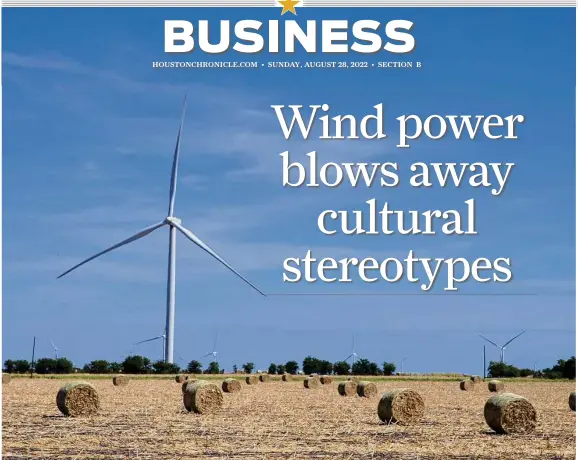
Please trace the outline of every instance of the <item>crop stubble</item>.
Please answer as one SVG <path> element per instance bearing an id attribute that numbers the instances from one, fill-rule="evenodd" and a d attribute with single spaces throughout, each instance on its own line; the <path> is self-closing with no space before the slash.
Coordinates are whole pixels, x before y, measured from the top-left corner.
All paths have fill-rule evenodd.
<path id="1" fill-rule="evenodd" d="M 568 408 L 568 394 L 575 389 L 572 383 L 548 382 L 508 383 L 509 390 L 530 399 L 538 412 L 538 426 L 532 435 L 495 435 L 485 423 L 483 413 L 484 403 L 492 395 L 484 384 L 469 392 L 461 391 L 455 382 L 377 382 L 378 394 L 401 386 L 419 391 L 425 402 L 425 416 L 419 424 L 412 426 L 387 426 L 381 423 L 377 415 L 378 398 L 341 397 L 333 386 L 322 386 L 314 392 L 304 389 L 302 382 L 243 385 L 241 393 L 224 395 L 223 408 L 214 414 L 201 416 L 189 413 L 183 407 L 181 385 L 169 380 L 134 380 L 126 387 L 114 387 L 110 381 L 101 380 L 92 382 L 100 395 L 101 407 L 98 415 L 85 419 L 73 419 L 62 416 L 56 407 L 55 396 L 63 382 L 43 379 L 14 379 L 3 391 L 3 457 L 7 459 L 41 458 L 52 459 L 116 459 L 127 458 L 176 459 L 183 458 L 224 459 L 318 458 L 393 459 L 461 459 L 466 458 L 491 459 L 575 458 L 575 413 Z"/>

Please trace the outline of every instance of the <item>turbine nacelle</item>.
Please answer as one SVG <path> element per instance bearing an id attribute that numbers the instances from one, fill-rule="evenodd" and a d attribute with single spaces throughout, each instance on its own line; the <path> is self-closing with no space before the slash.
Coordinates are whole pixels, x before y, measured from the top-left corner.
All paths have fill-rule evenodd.
<path id="1" fill-rule="evenodd" d="M 179 225 L 182 223 L 181 219 L 177 218 L 173 216 L 167 216 L 165 219 L 165 223 L 168 225 L 174 226 Z"/>

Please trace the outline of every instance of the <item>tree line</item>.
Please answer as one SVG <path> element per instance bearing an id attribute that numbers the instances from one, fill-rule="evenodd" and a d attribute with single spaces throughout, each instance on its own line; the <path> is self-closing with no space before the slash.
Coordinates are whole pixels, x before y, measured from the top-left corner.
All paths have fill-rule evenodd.
<path id="1" fill-rule="evenodd" d="M 187 366 L 182 368 L 177 364 L 170 364 L 160 360 L 152 362 L 149 358 L 138 355 L 127 356 L 122 362 L 110 362 L 106 360 L 94 360 L 80 368 L 75 368 L 73 362 L 64 357 L 58 358 L 42 358 L 32 363 L 26 360 L 15 360 L 7 359 L 4 363 L 4 372 L 9 373 L 23 374 L 33 372 L 39 374 L 68 374 L 76 372 L 95 374 L 110 374 L 114 373 L 137 374 L 176 374 L 182 372 L 193 374 L 221 374 L 225 372 L 216 361 L 210 362 L 205 369 L 198 360 L 191 360 Z M 297 374 L 301 370 L 304 374 L 337 375 L 361 375 L 376 376 L 383 375 L 387 376 L 395 374 L 396 368 L 395 364 L 390 362 L 383 362 L 381 366 L 366 359 L 358 359 L 351 365 L 345 361 L 332 362 L 308 356 L 302 361 L 301 367 L 298 362 L 293 360 L 280 364 L 271 363 L 267 371 L 270 374 Z M 561 379 L 576 379 L 576 360 L 573 356 L 567 360 L 559 359 L 555 365 L 550 368 L 539 370 L 520 368 L 505 363 L 490 361 L 488 368 L 488 376 L 493 378 L 534 376 L 538 378 Z M 233 365 L 232 372 L 236 373 L 241 369 L 243 373 L 250 374 L 256 369 L 254 363 L 248 362 L 239 366 Z"/>
<path id="2" fill-rule="evenodd" d="M 33 372 L 39 374 L 67 374 L 77 372 L 96 374 L 123 373 L 128 374 L 175 374 L 181 372 L 185 372 L 193 374 L 220 374 L 225 372 L 216 361 L 210 362 L 205 369 L 198 360 L 191 360 L 187 366 L 182 368 L 177 364 L 170 364 L 160 360 L 152 362 L 149 358 L 138 355 L 127 356 L 122 362 L 110 362 L 106 360 L 94 360 L 80 368 L 75 367 L 72 361 L 64 357 L 56 358 L 42 358 L 32 363 L 24 359 L 17 360 L 7 359 L 4 363 L 4 372 L 9 373 L 23 374 Z M 301 367 L 297 361 L 292 360 L 282 364 L 271 363 L 267 372 L 271 374 L 298 374 L 301 368 L 304 374 L 324 374 L 347 375 L 351 373 L 358 375 L 392 375 L 396 368 L 394 363 L 384 362 L 381 366 L 366 359 L 360 359 L 354 362 L 352 366 L 345 361 L 339 361 L 335 363 L 309 356 L 303 360 Z M 238 366 L 234 364 L 232 370 L 235 374 L 241 369 L 243 373 L 250 374 L 255 370 L 255 365 L 251 361 Z"/>

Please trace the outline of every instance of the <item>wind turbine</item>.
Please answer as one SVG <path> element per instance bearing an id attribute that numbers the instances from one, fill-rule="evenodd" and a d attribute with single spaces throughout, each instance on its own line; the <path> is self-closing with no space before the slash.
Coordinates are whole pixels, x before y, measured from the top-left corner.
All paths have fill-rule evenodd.
<path id="1" fill-rule="evenodd" d="M 218 340 L 219 334 L 219 332 L 218 331 L 214 342 L 213 351 L 208 353 L 202 357 L 207 357 L 212 355 L 214 359 L 214 363 L 215 361 L 218 365 L 218 361 L 217 357 L 218 353 L 216 350 L 216 345 Z"/>
<path id="2" fill-rule="evenodd" d="M 355 346 L 355 337 L 353 333 L 352 340 L 352 353 L 344 360 L 346 361 L 350 358 L 352 358 L 352 374 L 353 372 L 353 367 L 355 363 L 355 361 L 358 357 L 358 355 L 356 354 L 354 346 Z"/>
<path id="3" fill-rule="evenodd" d="M 244 277 L 192 232 L 181 225 L 181 220 L 174 216 L 174 210 L 181 137 L 186 109 L 186 97 L 185 97 L 174 153 L 171 176 L 168 209 L 168 215 L 163 220 L 140 231 L 126 239 L 86 259 L 58 276 L 60 278 L 88 262 L 113 250 L 140 239 L 160 228 L 165 226 L 169 226 L 168 270 L 166 321 L 165 361 L 173 364 L 174 344 L 175 287 L 176 257 L 176 230 L 180 232 L 188 239 L 221 263 L 262 295 L 267 296 Z"/>
<path id="4" fill-rule="evenodd" d="M 138 345 L 144 343 L 154 341 L 160 339 L 162 339 L 162 351 L 163 361 L 165 361 L 165 347 L 166 349 L 165 343 L 166 339 L 166 335 L 164 332 L 163 334 L 155 337 L 137 342 L 133 345 Z"/>
<path id="5" fill-rule="evenodd" d="M 500 349 L 500 362 L 504 364 L 504 353 L 507 346 L 508 345 L 514 340 L 526 332 L 525 330 L 519 334 L 515 336 L 506 342 L 504 345 L 500 346 L 499 345 L 480 334 L 479 335 L 485 340 L 493 345 L 499 349 Z"/>
<path id="6" fill-rule="evenodd" d="M 55 355 L 55 359 L 58 359 L 58 353 L 59 349 L 56 346 L 52 340 L 51 338 L 50 341 L 53 347 Z"/>

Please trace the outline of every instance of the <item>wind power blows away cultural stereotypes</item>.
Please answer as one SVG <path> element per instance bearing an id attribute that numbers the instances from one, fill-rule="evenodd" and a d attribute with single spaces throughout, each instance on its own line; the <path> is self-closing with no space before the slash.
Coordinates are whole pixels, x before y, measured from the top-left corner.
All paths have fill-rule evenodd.
<path id="1" fill-rule="evenodd" d="M 88 258 L 56 277 L 61 278 L 77 268 L 98 257 L 142 238 L 164 226 L 169 226 L 169 245 L 166 320 L 166 333 L 164 360 L 169 363 L 174 363 L 174 330 L 175 296 L 176 250 L 176 230 L 180 231 L 186 238 L 217 260 L 262 295 L 267 296 L 238 272 L 227 262 L 192 232 L 181 225 L 181 220 L 174 216 L 174 210 L 177 181 L 177 176 L 181 138 L 186 109 L 187 99 L 185 95 L 173 159 L 170 186 L 168 214 L 165 219 L 138 232 L 132 236 Z"/>

